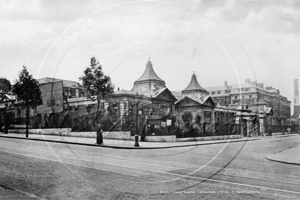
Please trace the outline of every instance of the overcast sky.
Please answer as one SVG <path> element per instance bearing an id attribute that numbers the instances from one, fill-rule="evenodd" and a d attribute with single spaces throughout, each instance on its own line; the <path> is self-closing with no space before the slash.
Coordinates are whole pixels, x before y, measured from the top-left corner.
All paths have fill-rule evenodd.
<path id="1" fill-rule="evenodd" d="M 244 82 L 247 77 L 260 82 L 264 82 L 264 86 L 272 86 L 276 88 L 291 101 L 293 101 L 293 79 L 300 79 L 300 0 L 239 0 L 189 0 L 176 1 L 110 0 L 71 0 L 32 1 L 28 0 L 0 0 L 0 76 L 5 77 L 14 82 L 24 63 L 35 78 L 50 77 L 78 81 L 84 70 L 89 64 L 91 56 L 95 56 L 102 64 L 105 73 L 111 77 L 116 88 L 131 90 L 134 82 L 142 75 L 149 57 L 158 76 L 163 79 L 170 90 L 182 90 L 187 86 L 194 70 L 201 87 L 207 87 L 223 85 L 225 80 L 230 84 Z"/>

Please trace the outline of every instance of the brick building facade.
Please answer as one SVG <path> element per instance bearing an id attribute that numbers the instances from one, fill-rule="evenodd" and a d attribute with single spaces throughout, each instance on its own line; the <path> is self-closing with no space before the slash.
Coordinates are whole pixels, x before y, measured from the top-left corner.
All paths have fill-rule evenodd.
<path id="1" fill-rule="evenodd" d="M 226 80 L 224 86 L 211 87 L 207 87 L 208 91 L 215 103 L 219 104 L 223 106 L 238 105 L 244 104 L 250 107 L 254 105 L 259 99 L 264 100 L 269 107 L 272 108 L 274 114 L 270 123 L 273 125 L 288 125 L 289 123 L 288 119 L 289 119 L 291 115 L 290 106 L 290 102 L 287 98 L 280 94 L 280 91 L 272 87 L 264 87 L 264 83 L 258 83 L 249 79 L 246 79 L 245 83 L 229 85 Z"/>

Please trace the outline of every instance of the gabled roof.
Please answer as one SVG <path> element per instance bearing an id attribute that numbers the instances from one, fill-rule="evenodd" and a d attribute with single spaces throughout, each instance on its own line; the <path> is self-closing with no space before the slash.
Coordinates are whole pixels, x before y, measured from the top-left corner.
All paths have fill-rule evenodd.
<path id="1" fill-rule="evenodd" d="M 162 88 L 157 91 L 152 91 L 154 92 L 158 92 L 152 97 L 155 98 L 156 98 L 160 96 L 161 94 L 166 93 L 168 94 L 171 99 L 171 100 L 176 101 L 177 101 L 177 99 L 168 88 Z"/>
<path id="2" fill-rule="evenodd" d="M 174 96 L 178 99 L 180 99 L 182 95 L 181 92 L 182 91 L 171 91 Z"/>
<path id="3" fill-rule="evenodd" d="M 190 99 L 194 102 L 198 103 L 198 104 L 202 105 L 207 101 L 210 99 L 213 104 L 214 104 L 214 103 L 211 98 L 210 96 L 206 96 L 202 98 L 196 98 L 189 96 L 182 96 L 176 103 L 175 101 L 175 105 L 178 104 L 186 99 Z"/>
<path id="4" fill-rule="evenodd" d="M 152 66 L 152 64 L 150 60 L 149 59 L 146 65 L 146 68 L 143 74 L 139 79 L 135 81 L 136 82 L 134 83 L 139 82 L 150 80 L 156 80 L 164 83 L 164 82 L 161 78 L 160 79 L 157 75 L 154 70 Z"/>
<path id="5" fill-rule="evenodd" d="M 271 107 L 267 107 L 269 108 L 266 108 L 266 114 L 273 115 L 274 113 L 272 108 Z"/>
<path id="6" fill-rule="evenodd" d="M 115 95 L 127 95 L 125 94 L 142 96 L 153 98 L 156 98 L 163 93 L 168 93 L 171 99 L 171 100 L 176 101 L 177 101 L 177 99 L 168 88 L 163 88 L 159 89 L 155 91 L 139 91 L 141 92 L 131 91 L 123 90 L 119 91 L 115 91 Z"/>
<path id="7" fill-rule="evenodd" d="M 195 74 L 193 74 L 191 78 L 191 80 L 187 88 L 182 91 L 182 92 L 189 91 L 203 91 L 208 92 L 203 88 L 201 87 L 197 80 L 197 78 Z"/>
<path id="8" fill-rule="evenodd" d="M 2 102 L 4 99 L 8 99 L 8 100 L 12 101 L 16 99 L 16 96 L 14 95 L 5 94 L 1 99 Z"/>

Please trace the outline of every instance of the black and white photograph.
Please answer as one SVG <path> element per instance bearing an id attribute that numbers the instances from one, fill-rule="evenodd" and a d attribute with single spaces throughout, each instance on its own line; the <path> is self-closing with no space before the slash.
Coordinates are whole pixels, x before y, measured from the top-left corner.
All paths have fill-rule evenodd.
<path id="1" fill-rule="evenodd" d="M 0 199 L 7 200 L 76 200 L 170 200 L 226 199 L 261 200 L 300 199 L 300 102 L 299 98 L 300 60 L 300 0 L 0 0 Z"/>

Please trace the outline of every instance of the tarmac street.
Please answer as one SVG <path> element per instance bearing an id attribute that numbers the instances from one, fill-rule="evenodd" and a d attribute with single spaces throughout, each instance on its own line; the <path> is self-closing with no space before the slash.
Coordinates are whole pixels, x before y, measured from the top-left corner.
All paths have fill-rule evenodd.
<path id="1" fill-rule="evenodd" d="M 248 141 L 228 142 L 221 141 L 203 145 L 194 145 L 164 148 L 141 149 L 137 148 L 108 148 L 101 146 L 92 146 L 71 144 L 0 137 L 0 199 L 300 199 L 300 168 L 295 157 L 299 157 L 300 135 L 288 135 L 272 137 L 262 137 L 257 140 Z M 289 162 L 282 162 L 274 159 L 275 154 L 277 159 L 289 155 Z"/>

